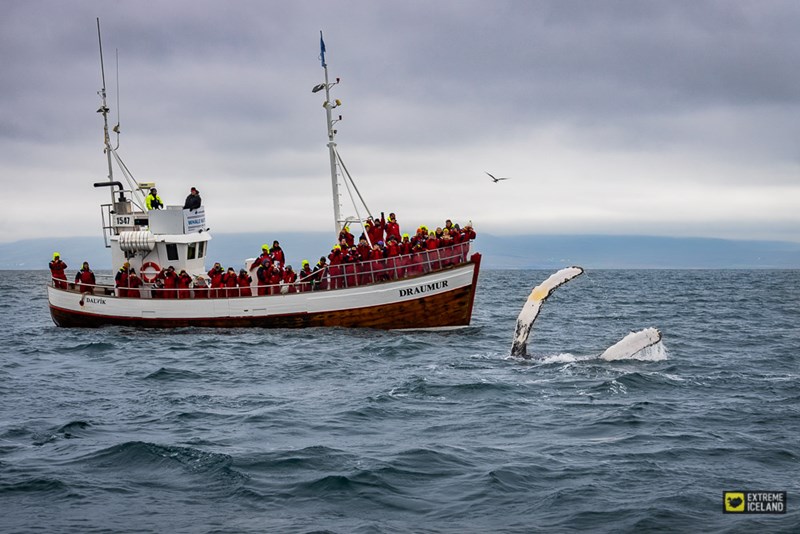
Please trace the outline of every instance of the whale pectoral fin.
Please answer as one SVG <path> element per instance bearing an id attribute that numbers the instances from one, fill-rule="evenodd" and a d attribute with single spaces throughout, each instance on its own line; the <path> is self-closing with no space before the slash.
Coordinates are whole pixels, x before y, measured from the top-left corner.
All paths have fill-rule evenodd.
<path id="1" fill-rule="evenodd" d="M 516 323 L 515 334 L 511 349 L 511 355 L 525 358 L 529 358 L 527 351 L 527 343 L 533 325 L 541 310 L 541 306 L 555 289 L 583 273 L 585 271 L 580 267 L 569 267 L 558 271 L 534 288 L 523 306 Z"/>
<path id="2" fill-rule="evenodd" d="M 604 351 L 600 358 L 609 361 L 614 360 L 629 359 L 638 353 L 647 348 L 655 345 L 662 341 L 662 333 L 657 329 L 652 327 L 636 332 L 631 332 L 622 339 Z"/>

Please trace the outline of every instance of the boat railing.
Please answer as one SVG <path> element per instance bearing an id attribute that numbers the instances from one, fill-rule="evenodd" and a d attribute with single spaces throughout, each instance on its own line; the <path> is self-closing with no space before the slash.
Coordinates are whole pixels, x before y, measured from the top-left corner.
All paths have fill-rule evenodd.
<path id="1" fill-rule="evenodd" d="M 122 198 L 114 203 L 100 204 L 103 235 L 106 248 L 111 248 L 111 237 L 118 234 L 122 231 L 127 231 L 139 229 L 148 227 L 149 221 L 149 217 L 148 212 L 140 207 L 131 200 L 133 197 L 133 190 L 126 189 L 119 192 Z"/>
<path id="2" fill-rule="evenodd" d="M 197 278 L 191 287 L 164 288 L 156 284 L 145 283 L 139 288 L 116 287 L 111 276 L 98 275 L 100 283 L 86 284 L 51 278 L 50 285 L 59 289 L 101 296 L 111 296 L 135 298 L 174 299 L 205 298 L 225 298 L 274 295 L 313 291 L 326 291 L 372 285 L 378 283 L 415 277 L 459 265 L 469 261 L 470 241 L 435 249 L 420 251 L 374 260 L 328 264 L 321 270 L 306 276 L 299 272 L 296 282 L 260 285 L 256 279 L 250 286 L 214 287 L 197 284 Z"/>

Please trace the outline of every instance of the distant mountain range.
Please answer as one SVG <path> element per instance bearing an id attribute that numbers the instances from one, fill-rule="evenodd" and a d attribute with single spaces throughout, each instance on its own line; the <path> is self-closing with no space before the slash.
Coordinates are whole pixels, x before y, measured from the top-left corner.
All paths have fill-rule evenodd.
<path id="1" fill-rule="evenodd" d="M 800 268 L 800 243 L 775 241 L 731 240 L 707 238 L 683 238 L 632 236 L 575 235 L 571 236 L 539 235 L 499 236 L 480 234 L 473 248 L 483 254 L 483 267 L 489 269 L 550 269 L 576 265 L 589 269 L 707 269 Z M 0 269 L 45 269 L 54 251 L 60 251 L 71 269 L 77 269 L 82 261 L 89 261 L 94 269 L 111 269 L 110 252 L 105 249 L 102 236 L 43 239 L 32 239 L 0 244 Z M 241 266 L 244 260 L 259 255 L 262 244 L 278 237 L 289 261 L 299 268 L 302 259 L 308 259 L 313 265 L 320 256 L 329 252 L 333 242 L 329 233 L 315 232 L 302 233 L 294 232 L 275 236 L 256 233 L 216 234 L 210 248 L 209 262 L 219 261 L 225 266 Z"/>

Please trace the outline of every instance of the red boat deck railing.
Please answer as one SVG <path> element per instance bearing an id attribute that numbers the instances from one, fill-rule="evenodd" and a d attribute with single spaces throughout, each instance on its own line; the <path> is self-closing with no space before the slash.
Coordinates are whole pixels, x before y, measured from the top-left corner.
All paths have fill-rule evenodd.
<path id="1" fill-rule="evenodd" d="M 227 298 L 251 296 L 247 294 L 249 290 L 252 296 L 273 295 L 312 291 L 325 291 L 363 286 L 394 280 L 409 278 L 445 269 L 469 262 L 470 241 L 459 244 L 376 260 L 351 262 L 332 265 L 328 264 L 321 275 L 310 275 L 303 279 L 301 271 L 296 271 L 298 278 L 296 282 L 267 285 L 258 285 L 254 269 L 250 273 L 255 284 L 245 287 L 225 287 L 217 288 L 198 286 L 187 288 L 163 288 L 147 282 L 137 289 L 129 288 L 117 288 L 112 281 L 106 284 L 99 283 L 92 285 L 68 282 L 51 278 L 50 285 L 72 292 L 79 292 L 96 295 L 135 298 L 162 298 L 166 299 L 205 298 Z"/>

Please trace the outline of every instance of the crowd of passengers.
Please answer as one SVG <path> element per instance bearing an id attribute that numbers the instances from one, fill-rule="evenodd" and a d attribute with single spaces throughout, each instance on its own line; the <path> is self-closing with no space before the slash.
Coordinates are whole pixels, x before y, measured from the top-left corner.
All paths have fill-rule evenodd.
<path id="1" fill-rule="evenodd" d="M 328 256 L 322 256 L 313 268 L 307 260 L 303 260 L 300 272 L 294 271 L 291 265 L 286 265 L 285 254 L 278 241 L 263 245 L 261 254 L 250 266 L 250 270 L 241 269 L 237 272 L 232 266 L 226 270 L 217 262 L 205 276 L 193 277 L 184 270 L 178 272 L 171 266 L 160 271 L 153 281 L 152 297 L 167 299 L 208 298 L 225 298 L 245 296 L 277 294 L 352 287 L 383 281 L 414 276 L 467 261 L 468 243 L 477 236 L 470 222 L 462 227 L 448 219 L 443 227 L 431 229 L 421 225 L 413 235 L 401 232 L 395 214 L 391 212 L 387 221 L 382 213 L 380 219 L 368 218 L 364 225 L 365 230 L 357 241 L 347 226 L 343 228 Z M 144 281 L 127 262 L 115 274 L 115 286 L 119 297 L 139 298 Z M 85 261 L 83 267 L 76 275 L 75 282 L 80 292 L 91 292 L 96 279 Z M 60 259 L 55 255 L 51 267 L 55 286 L 66 285 L 64 273 L 67 264 L 53 266 L 55 261 Z"/>

